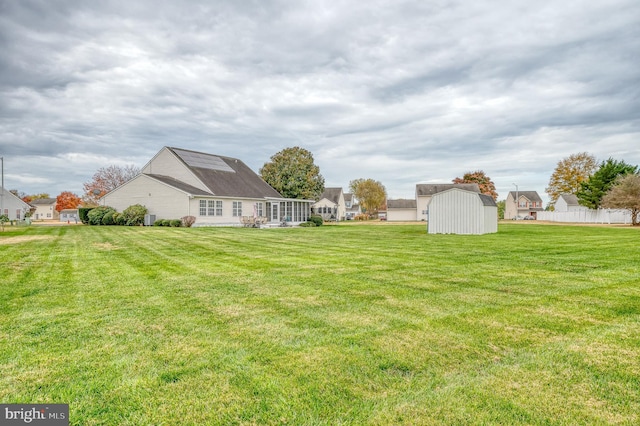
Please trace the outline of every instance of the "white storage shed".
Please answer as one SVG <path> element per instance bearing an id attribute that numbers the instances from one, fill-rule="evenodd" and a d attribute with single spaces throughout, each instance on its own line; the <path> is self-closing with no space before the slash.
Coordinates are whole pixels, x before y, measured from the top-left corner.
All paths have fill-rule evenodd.
<path id="1" fill-rule="evenodd" d="M 497 205 L 491 196 L 461 189 L 453 188 L 433 195 L 428 206 L 428 234 L 477 234 L 496 233 L 498 220 L 497 213 Z"/>

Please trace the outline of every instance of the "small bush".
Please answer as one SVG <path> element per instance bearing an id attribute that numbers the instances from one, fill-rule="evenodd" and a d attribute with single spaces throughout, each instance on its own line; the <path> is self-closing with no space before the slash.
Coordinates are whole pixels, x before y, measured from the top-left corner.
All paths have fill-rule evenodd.
<path id="1" fill-rule="evenodd" d="M 322 216 L 318 215 L 311 215 L 308 221 L 311 222 L 312 222 L 316 225 L 314 226 L 322 226 L 324 221 L 323 220 Z"/>
<path id="2" fill-rule="evenodd" d="M 180 219 L 169 220 L 171 228 L 172 227 L 180 227 L 182 222 Z"/>
<path id="3" fill-rule="evenodd" d="M 102 225 L 102 220 L 105 214 L 110 211 L 116 211 L 112 208 L 107 206 L 100 206 L 92 209 L 87 215 L 89 225 Z"/>
<path id="4" fill-rule="evenodd" d="M 370 219 L 369 215 L 365 214 L 359 214 L 355 216 L 354 217 L 353 219 L 357 221 L 366 221 Z"/>
<path id="5" fill-rule="evenodd" d="M 80 207 L 78 210 L 79 217 L 80 221 L 84 224 L 88 224 L 89 223 L 88 214 L 90 211 L 94 209 L 94 207 Z"/>
<path id="6" fill-rule="evenodd" d="M 182 226 L 186 227 L 190 227 L 195 223 L 196 219 L 194 216 L 185 216 L 181 218 L 182 224 Z"/>
<path id="7" fill-rule="evenodd" d="M 125 224 L 125 218 L 123 214 L 117 212 L 113 214 L 113 216 L 115 225 L 122 226 L 126 225 Z"/>
<path id="8" fill-rule="evenodd" d="M 309 221 L 308 222 L 304 222 L 299 224 L 300 227 L 316 227 L 316 226 L 315 222 Z"/>
<path id="9" fill-rule="evenodd" d="M 147 208 L 139 204 L 135 204 L 128 207 L 123 211 L 123 215 L 125 218 L 125 224 L 128 226 L 135 226 L 142 225 L 144 221 L 144 216 L 148 212 Z"/>
<path id="10" fill-rule="evenodd" d="M 101 223 L 104 225 L 114 225 L 115 223 L 114 218 L 114 214 L 117 213 L 115 210 L 110 210 L 105 213 L 102 218 Z"/>
<path id="11" fill-rule="evenodd" d="M 163 226 L 163 219 L 157 219 L 153 224 L 153 226 Z"/>

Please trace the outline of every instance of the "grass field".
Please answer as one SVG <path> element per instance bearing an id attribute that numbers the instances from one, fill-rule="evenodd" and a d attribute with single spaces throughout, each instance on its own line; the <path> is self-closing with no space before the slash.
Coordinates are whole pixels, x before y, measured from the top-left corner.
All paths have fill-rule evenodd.
<path id="1" fill-rule="evenodd" d="M 8 228 L 0 235 L 0 403 L 69 403 L 72 425 L 324 424 L 328 425 L 513 424 L 640 424 L 640 229 L 560 226 L 502 224 L 498 234 L 479 236 L 427 235 L 423 225 L 391 226 L 333 226 L 291 229 L 93 227 L 71 226 Z"/>

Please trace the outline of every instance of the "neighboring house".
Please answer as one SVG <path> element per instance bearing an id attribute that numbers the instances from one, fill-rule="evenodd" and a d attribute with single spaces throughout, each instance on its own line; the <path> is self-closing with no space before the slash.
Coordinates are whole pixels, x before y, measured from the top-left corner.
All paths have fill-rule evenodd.
<path id="1" fill-rule="evenodd" d="M 0 215 L 4 214 L 8 216 L 9 220 L 21 220 L 25 218 L 25 214 L 30 211 L 31 207 L 30 205 L 6 189 L 0 187 Z"/>
<path id="2" fill-rule="evenodd" d="M 57 201 L 56 198 L 43 198 L 33 200 L 29 203 L 36 209 L 32 216 L 36 220 L 56 220 L 59 218 L 59 214 L 55 209 Z"/>
<path id="3" fill-rule="evenodd" d="M 387 221 L 416 221 L 416 199 L 399 199 L 393 200 L 389 199 L 391 200 L 387 200 Z"/>
<path id="4" fill-rule="evenodd" d="M 505 209 L 504 218 L 509 219 L 522 218 L 526 216 L 532 216 L 533 218 L 537 218 L 537 212 L 543 211 L 542 200 L 536 191 L 510 191 L 505 202 Z M 516 198 L 518 199 L 517 208 L 516 207 Z"/>
<path id="5" fill-rule="evenodd" d="M 149 215 L 153 215 L 157 219 L 177 219 L 187 216 L 197 217 L 194 226 L 219 225 L 238 225 L 248 217 L 262 217 L 269 223 L 279 224 L 283 221 L 297 223 L 308 221 L 312 200 L 285 199 L 246 165 L 238 159 L 171 147 L 164 147 L 143 167 L 140 174 L 102 197 L 100 204 L 109 206 L 121 211 L 134 204 L 146 206 Z"/>
<path id="6" fill-rule="evenodd" d="M 431 198 L 428 207 L 429 213 L 428 234 L 484 234 L 497 232 L 497 205 L 491 196 L 457 188 L 452 188 L 434 194 Z"/>
<path id="7" fill-rule="evenodd" d="M 561 194 L 556 202 L 554 206 L 554 211 L 561 212 L 580 211 L 584 211 L 589 210 L 588 207 L 580 205 L 577 196 L 572 194 Z"/>
<path id="8" fill-rule="evenodd" d="M 416 184 L 416 218 L 413 220 L 424 221 L 428 221 L 428 205 L 431 197 L 437 193 L 445 191 L 454 188 L 480 193 L 480 189 L 477 183 L 467 183 L 463 184 Z"/>
<path id="9" fill-rule="evenodd" d="M 360 205 L 356 201 L 355 197 L 350 193 L 344 193 L 345 205 L 345 215 L 347 220 L 351 220 L 357 215 L 361 214 Z"/>
<path id="10" fill-rule="evenodd" d="M 311 213 L 321 215 L 324 221 L 328 221 L 332 220 L 339 221 L 346 219 L 346 200 L 342 188 L 326 188 L 317 202 L 311 205 Z"/>
<path id="11" fill-rule="evenodd" d="M 64 209 L 60 211 L 59 216 L 60 222 L 73 223 L 78 223 L 79 219 L 79 214 L 78 209 Z"/>

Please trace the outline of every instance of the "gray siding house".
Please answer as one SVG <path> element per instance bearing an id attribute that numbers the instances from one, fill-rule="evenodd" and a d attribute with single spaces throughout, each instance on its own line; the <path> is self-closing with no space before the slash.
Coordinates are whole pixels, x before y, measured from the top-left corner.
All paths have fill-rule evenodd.
<path id="1" fill-rule="evenodd" d="M 279 223 L 283 221 L 294 223 L 304 222 L 309 219 L 312 200 L 285 199 L 239 159 L 170 147 L 164 147 L 143 167 L 140 174 L 102 197 L 100 204 L 110 206 L 121 212 L 135 203 L 147 207 L 149 215 L 154 215 L 156 219 L 178 219 L 185 216 L 196 216 L 195 226 L 222 225 L 238 225 L 244 223 L 245 218 L 261 218 L 267 223 Z"/>
<path id="2" fill-rule="evenodd" d="M 429 212 L 428 229 L 428 234 L 484 234 L 497 232 L 497 205 L 491 196 L 457 188 L 453 188 L 434 194 L 429 203 L 428 208 Z"/>

